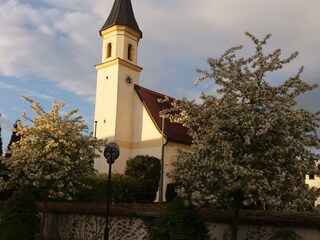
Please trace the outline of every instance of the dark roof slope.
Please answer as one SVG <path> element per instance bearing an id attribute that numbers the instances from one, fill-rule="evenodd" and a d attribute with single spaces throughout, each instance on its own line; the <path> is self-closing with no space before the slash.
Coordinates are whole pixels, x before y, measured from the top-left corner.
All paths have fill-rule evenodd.
<path id="1" fill-rule="evenodd" d="M 140 37 L 142 38 L 142 33 L 136 21 L 133 10 L 131 2 L 131 0 L 115 0 L 112 9 L 108 18 L 103 26 L 100 30 L 100 34 L 102 30 L 106 29 L 115 25 L 124 25 L 128 26 L 137 31 L 140 33 Z"/>
<path id="2" fill-rule="evenodd" d="M 159 112 L 165 109 L 171 108 L 171 103 L 174 99 L 174 98 L 169 97 L 170 102 L 163 103 L 159 103 L 158 99 L 163 99 L 167 96 L 142 87 L 138 85 L 135 85 L 134 88 L 138 95 L 140 99 L 146 108 L 148 112 L 153 121 L 160 132 L 162 131 L 162 119 L 159 115 Z M 164 119 L 164 134 L 167 140 L 178 143 L 186 144 L 191 145 L 192 140 L 191 136 L 187 134 L 187 128 L 178 123 L 173 123 L 168 119 Z"/>

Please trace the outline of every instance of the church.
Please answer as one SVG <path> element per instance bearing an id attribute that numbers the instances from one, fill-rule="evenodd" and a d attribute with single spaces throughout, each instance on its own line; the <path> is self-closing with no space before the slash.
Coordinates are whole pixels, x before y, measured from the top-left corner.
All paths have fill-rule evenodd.
<path id="1" fill-rule="evenodd" d="M 120 148 L 120 155 L 113 165 L 113 171 L 120 173 L 124 171 L 127 159 L 140 155 L 147 155 L 156 157 L 161 160 L 161 175 L 159 195 L 159 200 L 164 200 L 164 195 L 165 189 L 170 180 L 167 176 L 172 169 L 172 162 L 176 157 L 176 151 L 177 147 L 184 149 L 190 149 L 192 139 L 187 133 L 187 129 L 180 124 L 171 122 L 167 119 L 164 119 L 158 114 L 164 109 L 171 107 L 169 102 L 161 103 L 157 100 L 166 98 L 165 95 L 143 87 L 139 85 L 139 79 L 140 73 L 143 69 L 137 64 L 138 54 L 138 47 L 139 41 L 142 37 L 142 33 L 136 21 L 132 5 L 130 0 L 115 0 L 109 16 L 99 32 L 102 39 L 102 58 L 101 63 L 96 65 L 97 75 L 95 108 L 94 125 L 94 136 L 100 139 L 108 139 L 108 142 L 116 142 Z M 108 168 L 106 160 L 102 156 L 95 160 L 95 169 L 99 172 L 107 172 Z M 169 98 L 172 102 L 174 98 Z"/>
<path id="2" fill-rule="evenodd" d="M 100 35 L 102 38 L 102 58 L 101 63 L 96 65 L 97 75 L 94 126 L 94 136 L 100 139 L 108 139 L 108 142 L 116 142 L 120 148 L 120 155 L 113 165 L 113 171 L 121 173 L 124 171 L 127 160 L 138 155 L 147 155 L 156 157 L 161 160 L 161 175 L 159 191 L 159 201 L 165 200 L 164 195 L 167 184 L 172 181 L 168 175 L 173 169 L 172 163 L 177 157 L 177 148 L 188 150 L 192 141 L 191 137 L 187 134 L 187 129 L 180 124 L 171 122 L 167 119 L 162 119 L 159 113 L 163 110 L 171 107 L 170 102 L 161 102 L 157 101 L 166 97 L 165 95 L 143 87 L 139 85 L 139 77 L 140 73 L 143 69 L 137 64 L 138 54 L 138 46 L 139 42 L 142 37 L 142 33 L 135 18 L 131 0 L 115 0 L 108 18 L 100 30 Z M 107 172 L 109 166 L 103 156 L 95 160 L 95 169 L 99 172 Z M 320 178 L 309 175 L 305 182 L 311 186 L 320 186 Z M 315 204 L 320 206 L 320 197 Z M 169 97 L 172 102 L 174 99 Z"/>

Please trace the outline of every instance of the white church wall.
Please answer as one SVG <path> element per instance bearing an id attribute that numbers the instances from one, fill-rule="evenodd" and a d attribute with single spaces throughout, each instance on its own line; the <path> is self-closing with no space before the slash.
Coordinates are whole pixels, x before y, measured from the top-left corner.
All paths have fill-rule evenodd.
<path id="1" fill-rule="evenodd" d="M 139 33 L 132 29 L 123 25 L 116 25 L 102 31 L 101 33 L 103 36 L 102 63 L 103 62 L 117 58 L 124 59 L 130 61 L 127 56 L 128 49 L 128 45 L 131 44 L 133 48 L 132 56 L 131 60 L 133 64 L 137 64 L 138 42 L 140 38 L 140 33 Z M 111 43 L 112 49 L 111 54 L 108 58 L 108 44 Z"/>
<path id="2" fill-rule="evenodd" d="M 320 178 L 318 176 L 312 175 L 307 175 L 306 178 L 305 182 L 311 187 L 315 187 L 319 188 L 320 186 Z M 315 202 L 315 206 L 319 205 L 320 207 L 320 196 Z"/>
<path id="3" fill-rule="evenodd" d="M 133 129 L 132 144 L 132 156 L 141 155 L 148 155 L 156 157 L 161 158 L 162 141 L 161 140 L 162 136 L 161 134 L 154 124 L 149 114 L 139 98 L 135 93 L 133 109 L 134 107 L 133 117 L 134 125 Z"/>
<path id="4" fill-rule="evenodd" d="M 110 138 L 110 136 L 115 136 L 115 131 L 116 119 L 111 113 L 115 113 L 117 105 L 117 90 L 118 86 L 117 81 L 111 81 L 118 78 L 118 74 L 115 70 L 116 66 L 112 65 L 105 67 L 101 65 L 96 66 L 97 70 L 97 77 L 96 100 L 95 112 L 96 130 L 95 128 L 96 137 L 100 139 Z M 113 89 L 110 91 L 106 92 L 106 89 Z"/>
<path id="5" fill-rule="evenodd" d="M 117 141 L 127 143 L 121 147 L 131 148 L 131 143 L 133 139 L 132 137 L 133 133 L 133 129 L 135 125 L 135 123 L 133 119 L 133 115 L 136 110 L 134 106 L 134 97 L 135 99 L 133 85 L 126 85 L 125 80 L 126 76 L 130 75 L 133 80 L 139 78 L 139 72 L 136 71 L 126 66 L 122 66 L 119 74 L 118 93 L 117 97 L 116 124 L 116 131 L 115 140 Z M 131 157 L 131 153 L 125 158 Z"/>
<path id="6" fill-rule="evenodd" d="M 134 123 L 133 134 L 133 141 L 134 143 L 146 141 L 152 141 L 161 139 L 160 140 L 160 144 L 162 135 L 156 127 L 152 119 L 136 93 L 135 94 L 133 108 L 135 109 L 133 113 L 134 115 L 133 119 Z"/>

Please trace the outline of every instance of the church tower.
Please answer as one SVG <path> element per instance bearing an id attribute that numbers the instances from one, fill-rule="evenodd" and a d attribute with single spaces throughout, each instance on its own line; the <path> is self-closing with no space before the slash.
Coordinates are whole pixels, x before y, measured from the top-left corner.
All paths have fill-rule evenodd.
<path id="1" fill-rule="evenodd" d="M 142 33 L 135 19 L 132 5 L 130 0 L 115 0 L 110 14 L 102 28 L 100 30 L 100 34 L 102 38 L 102 62 L 95 66 L 97 73 L 96 95 L 95 108 L 95 118 L 94 135 L 99 139 L 108 139 L 108 142 L 115 141 L 121 148 L 120 158 L 126 160 L 132 155 L 131 151 L 133 128 L 133 119 L 134 85 L 139 83 L 139 76 L 142 68 L 137 65 L 138 43 L 142 37 Z M 95 164 L 95 168 L 100 171 L 107 171 L 107 162 L 102 159 L 98 159 Z M 114 167 L 119 171 L 123 170 L 126 162 L 117 160 Z"/>

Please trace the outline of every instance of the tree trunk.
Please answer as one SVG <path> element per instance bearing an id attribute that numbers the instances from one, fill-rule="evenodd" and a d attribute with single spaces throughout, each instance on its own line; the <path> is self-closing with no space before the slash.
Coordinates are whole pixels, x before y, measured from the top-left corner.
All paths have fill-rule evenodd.
<path id="1" fill-rule="evenodd" d="M 234 195 L 234 206 L 233 219 L 231 229 L 231 240 L 237 240 L 237 236 L 239 221 L 240 206 L 242 197 L 241 196 L 241 190 L 237 190 Z"/>
<path id="2" fill-rule="evenodd" d="M 47 216 L 47 212 L 48 200 L 48 195 L 49 194 L 45 193 L 44 198 L 44 205 L 42 210 L 42 214 L 41 229 L 41 233 L 40 237 L 42 237 L 39 239 L 44 239 L 44 229 Z"/>

